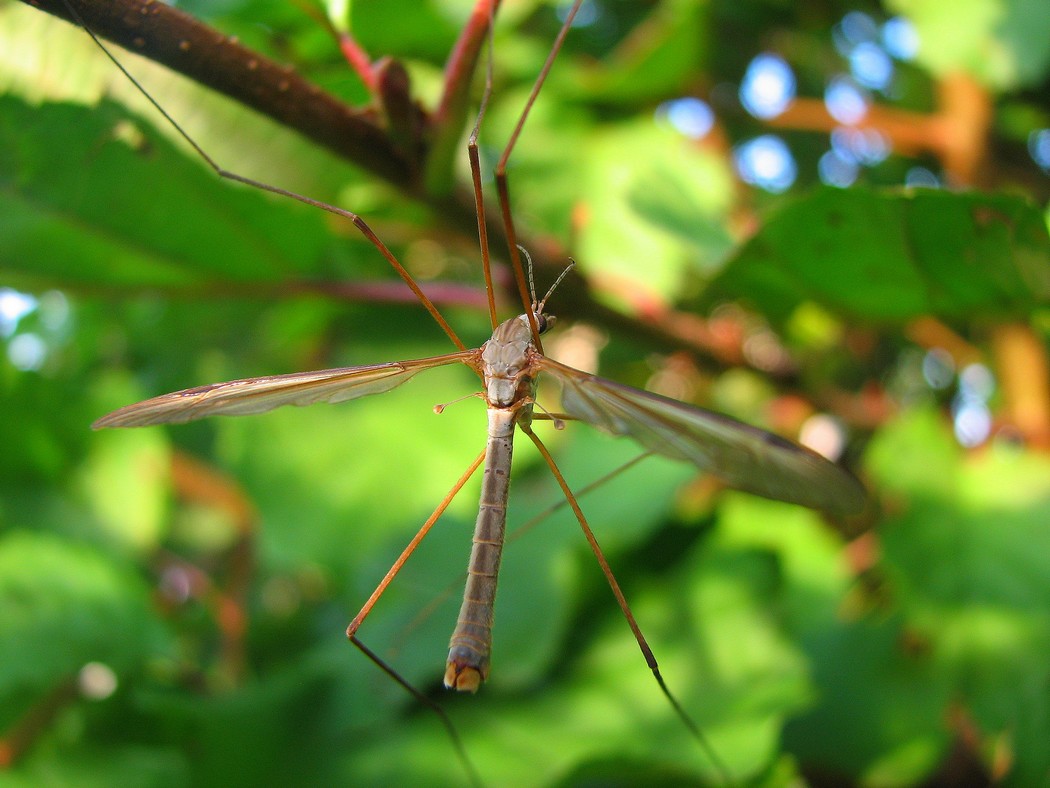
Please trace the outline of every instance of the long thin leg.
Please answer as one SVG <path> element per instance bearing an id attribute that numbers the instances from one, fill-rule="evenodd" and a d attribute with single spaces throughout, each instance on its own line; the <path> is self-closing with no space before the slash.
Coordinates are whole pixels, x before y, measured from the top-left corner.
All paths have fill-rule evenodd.
<path id="1" fill-rule="evenodd" d="M 495 300 L 495 289 L 492 278 L 490 251 L 482 185 L 481 171 L 477 139 L 492 91 L 493 31 L 493 20 L 490 14 L 488 29 L 488 51 L 486 60 L 485 85 L 476 120 L 468 141 L 468 151 L 477 219 L 480 249 L 482 258 L 483 274 L 487 290 L 490 319 L 493 330 L 498 324 Z"/>
<path id="2" fill-rule="evenodd" d="M 349 639 L 363 654 L 414 697 L 418 701 L 431 709 L 441 720 L 451 740 L 459 758 L 468 774 L 472 785 L 479 786 L 483 784 L 473 764 L 468 755 L 456 728 L 444 710 L 433 700 L 421 692 L 406 680 L 395 670 L 353 634 Z"/>
<path id="3" fill-rule="evenodd" d="M 467 577 L 466 573 L 453 580 L 415 615 L 400 631 L 397 640 L 404 640 L 436 611 L 438 607 L 455 594 L 458 589 L 462 587 Z M 559 500 L 532 518 L 508 532 L 506 543 L 509 544 L 524 536 L 543 521 L 567 505 L 567 501 L 563 495 Z M 624 473 L 655 452 L 646 451 L 578 490 L 576 498 L 581 499 L 623 473 Z"/>
<path id="4" fill-rule="evenodd" d="M 402 552 L 360 610 L 347 627 L 346 636 L 352 639 L 376 603 L 407 561 L 416 548 L 425 537 L 450 503 L 486 458 L 484 449 L 476 458 L 468 469 L 453 486 Z"/>
<path id="5" fill-rule="evenodd" d="M 480 787 L 482 783 L 468 755 L 456 728 L 446 713 L 437 703 L 417 689 L 359 639 L 356 634 L 378 600 L 419 544 L 428 533 L 450 503 L 482 463 L 486 452 L 482 451 L 442 500 L 428 519 L 409 543 L 349 625 L 346 634 L 351 643 L 378 667 L 420 702 L 432 710 L 440 718 L 473 785 Z"/>
<path id="6" fill-rule="evenodd" d="M 649 450 L 642 453 L 581 488 L 573 495 L 578 501 L 589 494 L 632 468 L 643 460 L 653 455 L 653 451 Z M 525 522 L 515 527 L 509 534 L 507 538 L 508 544 L 521 538 L 543 521 L 557 512 L 568 504 L 568 498 L 563 497 Z"/>
<path id="7" fill-rule="evenodd" d="M 597 540 L 585 517 L 579 504 L 545 445 L 529 426 L 519 424 L 520 428 L 535 444 L 558 483 L 581 528 L 622 611 L 641 651 L 662 692 L 683 723 L 697 741 L 726 784 L 732 784 L 732 779 L 727 769 L 699 727 L 689 715 L 669 689 L 659 669 L 657 661 L 640 628 Z"/>
<path id="8" fill-rule="evenodd" d="M 530 307 L 531 299 L 523 268 L 510 206 L 509 186 L 506 171 L 507 163 L 530 111 L 560 50 L 583 0 L 576 0 L 569 12 L 546 60 L 535 82 L 531 93 L 498 163 L 495 172 L 495 177 L 501 213 L 507 239 L 511 263 L 520 297 L 526 306 L 526 312 L 536 348 L 542 353 L 542 345 L 535 316 Z"/>
<path id="9" fill-rule="evenodd" d="M 360 216 L 352 212 L 297 193 L 228 171 L 216 163 L 211 157 L 146 90 L 86 24 L 69 0 L 63 0 L 70 13 L 107 57 L 206 163 L 220 177 L 297 201 L 328 212 L 351 221 L 360 232 L 383 256 L 411 290 L 434 320 L 461 351 L 467 348 L 415 280 Z"/>

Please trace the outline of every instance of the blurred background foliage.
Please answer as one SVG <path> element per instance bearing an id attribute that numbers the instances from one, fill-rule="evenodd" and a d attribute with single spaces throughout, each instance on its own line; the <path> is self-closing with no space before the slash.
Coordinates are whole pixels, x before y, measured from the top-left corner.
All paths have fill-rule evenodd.
<path id="1" fill-rule="evenodd" d="M 839 455 L 871 491 L 870 510 L 847 522 L 726 490 L 673 463 L 648 457 L 582 501 L 672 687 L 738 783 L 777 785 L 1046 784 L 1050 776 L 1050 420 L 1047 205 L 1050 190 L 1050 6 L 1024 0 L 902 0 L 812 3 L 589 0 L 584 6 L 511 163 L 516 218 L 533 245 L 576 260 L 595 297 L 624 317 L 614 325 L 573 323 L 573 304 L 554 296 L 550 356 L 738 416 Z M 128 402 L 193 385 L 253 375 L 435 355 L 450 345 L 420 308 L 401 296 L 382 258 L 352 230 L 317 211 L 221 182 L 183 147 L 79 30 L 16 2 L 0 2 L 0 753 L 4 785 L 464 784 L 466 776 L 440 723 L 345 641 L 342 630 L 411 535 L 484 443 L 480 404 L 470 399 L 435 416 L 430 409 L 477 387 L 462 370 L 436 370 L 381 398 L 161 429 L 90 432 L 93 419 Z M 449 711 L 483 780 L 496 785 L 719 783 L 719 774 L 663 701 L 571 517 L 545 513 L 559 494 L 533 451 L 519 445 L 509 525 L 540 521 L 507 549 L 497 609 L 493 677 L 476 697 L 452 697 L 439 688 L 447 637 L 456 614 L 478 486 L 462 493 L 366 622 L 361 638 Z M 488 336 L 475 243 L 441 216 L 271 123 L 129 54 L 125 62 L 224 167 L 356 210 L 427 285 L 471 346 Z M 370 98 L 323 26 L 292 1 L 229 0 L 183 6 L 358 106 Z M 384 0 L 328 8 L 371 55 L 401 58 L 423 107 L 434 106 L 444 61 L 473 3 Z M 495 30 L 495 91 L 481 146 L 491 167 L 555 34 L 563 6 L 538 0 L 505 1 Z M 547 436 L 571 484 L 580 489 L 636 456 L 636 447 L 573 424 Z"/>

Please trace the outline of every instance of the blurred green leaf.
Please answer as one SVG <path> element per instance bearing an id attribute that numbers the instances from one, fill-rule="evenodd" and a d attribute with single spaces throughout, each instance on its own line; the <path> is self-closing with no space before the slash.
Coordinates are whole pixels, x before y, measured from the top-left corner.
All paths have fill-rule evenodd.
<path id="1" fill-rule="evenodd" d="M 808 707 L 784 726 L 784 745 L 803 763 L 815 763 L 851 774 L 873 773 L 877 768 L 888 784 L 911 784 L 929 772 L 943 752 L 944 736 L 933 732 L 946 694 L 944 686 L 933 681 L 921 664 L 911 663 L 895 651 L 898 628 L 891 622 L 873 620 L 843 621 L 842 608 L 853 583 L 841 559 L 842 542 L 811 513 L 797 508 L 775 519 L 772 514 L 783 505 L 736 496 L 725 513 L 724 534 L 730 544 L 768 550 L 775 555 L 784 576 L 780 605 L 809 667 Z"/>
<path id="2" fill-rule="evenodd" d="M 42 747 L 16 769 L 5 774 L 5 786 L 76 785 L 85 788 L 104 788 L 117 784 L 162 788 L 170 788 L 187 784 L 190 774 L 188 759 L 173 748 L 161 746 L 105 746 L 94 742 L 87 746 L 64 748 L 57 752 L 49 747 Z"/>
<path id="3" fill-rule="evenodd" d="M 723 299 L 738 298 L 754 304 L 767 316 L 783 321 L 802 301 L 813 300 L 834 312 L 873 321 L 901 321 L 927 314 L 950 320 L 963 318 L 975 312 L 1003 317 L 1026 315 L 1035 305 L 1050 302 L 1050 241 L 1041 212 L 1020 198 L 972 193 L 955 194 L 942 191 L 878 192 L 863 189 L 841 190 L 826 188 L 793 202 L 768 220 L 759 233 L 742 247 L 705 291 L 703 301 L 709 306 Z"/>
<path id="4" fill-rule="evenodd" d="M 940 722 L 947 706 L 962 703 L 984 730 L 1010 730 L 1011 784 L 1025 785 L 1045 774 L 1049 763 L 1040 738 L 1047 712 L 1046 701 L 1030 694 L 1033 684 L 1044 686 L 1050 677 L 1043 655 L 1050 644 L 1050 563 L 1045 524 L 1050 513 L 1050 465 L 1044 457 L 1002 446 L 968 462 L 951 442 L 950 433 L 933 412 L 918 410 L 884 431 L 869 453 L 869 471 L 891 492 L 887 503 L 900 512 L 888 518 L 881 543 L 885 587 L 880 594 L 895 613 L 877 609 L 841 620 L 811 621 L 805 638 L 821 699 L 812 711 L 787 726 L 787 743 L 806 760 L 821 759 L 843 772 L 858 771 L 883 784 L 911 785 L 946 755 L 953 743 Z M 924 476 L 908 461 L 918 456 L 926 464 Z M 823 617 L 835 616 L 835 610 L 825 609 Z"/>
<path id="5" fill-rule="evenodd" d="M 10 96 L 0 98 L 0 144 L 5 149 L 0 230 L 6 240 L 0 258 L 12 284 L 34 288 L 56 283 L 129 288 L 202 285 L 243 281 L 261 282 L 317 270 L 325 242 L 324 223 L 318 211 L 297 210 L 286 201 L 278 205 L 257 191 L 232 187 L 181 154 L 165 140 L 113 105 L 89 109 L 68 104 L 31 108 Z M 178 206 L 179 232 L 171 232 L 171 206 Z M 138 210 L 118 210 L 118 206 L 133 206 Z M 166 175 L 158 182 L 156 172 Z"/>
<path id="6" fill-rule="evenodd" d="M 620 104 L 650 101 L 653 96 L 674 95 L 682 92 L 697 64 L 704 56 L 704 34 L 707 21 L 699 6 L 689 0 L 678 0 L 649 8 L 643 6 L 623 10 L 645 14 L 629 40 L 622 43 L 615 59 L 611 58 L 600 69 L 591 67 L 575 68 L 568 64 L 555 71 L 555 78 L 564 89 L 589 101 L 597 100 Z M 583 16 L 587 16 L 589 9 L 584 8 Z"/>
<path id="7" fill-rule="evenodd" d="M 0 536 L 0 648 L 5 656 L 0 667 L 0 698 L 5 698 L 3 723 L 10 724 L 29 698 L 48 692 L 59 683 L 72 679 L 87 662 L 101 662 L 112 668 L 118 675 L 135 667 L 158 648 L 160 634 L 145 585 L 126 568 L 91 547 L 76 545 L 46 533 L 12 530 Z"/>
<path id="8" fill-rule="evenodd" d="M 966 71 L 992 87 L 1001 90 L 1035 85 L 1044 78 L 1050 65 L 1050 8 L 1040 0 L 970 0 L 963 2 L 948 0 L 888 0 L 889 9 L 906 16 L 914 25 L 919 38 L 918 59 L 935 73 L 943 75 L 958 71 Z"/>
<path id="9" fill-rule="evenodd" d="M 110 432 L 93 443 L 91 454 L 84 460 L 80 481 L 97 514 L 103 538 L 111 544 L 147 554 L 158 548 L 166 534 L 167 503 L 170 486 L 170 460 L 169 447 L 157 430 Z"/>
<path id="10" fill-rule="evenodd" d="M 1041 720 L 1050 712 L 1045 697 L 1038 701 L 1029 694 L 1031 683 L 1050 682 L 1050 671 L 1044 658 L 1050 643 L 1050 538 L 1044 525 L 1050 518 L 1050 461 L 1042 456 L 1006 445 L 998 446 L 967 462 L 957 449 L 952 463 L 940 468 L 947 483 L 933 490 L 915 478 L 907 488 L 909 506 L 887 524 L 884 542 L 888 569 L 902 603 L 912 634 L 927 644 L 935 672 L 974 713 L 979 724 L 992 730 L 1010 729 L 1015 766 L 1010 778 L 1022 785 L 1047 773 L 1050 761 L 1040 740 Z M 930 432 L 931 414 L 918 412 L 881 436 L 878 457 L 900 453 L 896 446 L 916 432 Z M 893 471 L 886 463 L 873 465 L 874 470 L 891 478 Z"/>
<path id="11" fill-rule="evenodd" d="M 713 156 L 685 155 L 691 143 L 670 129 L 657 126 L 648 120 L 609 128 L 587 140 L 582 182 L 576 186 L 585 195 L 590 214 L 578 241 L 582 265 L 594 275 L 608 278 L 610 292 L 625 290 L 637 300 L 640 287 L 663 302 L 679 293 L 692 270 L 719 262 L 730 248 L 730 238 L 723 225 L 731 193 L 731 176 L 723 161 Z"/>

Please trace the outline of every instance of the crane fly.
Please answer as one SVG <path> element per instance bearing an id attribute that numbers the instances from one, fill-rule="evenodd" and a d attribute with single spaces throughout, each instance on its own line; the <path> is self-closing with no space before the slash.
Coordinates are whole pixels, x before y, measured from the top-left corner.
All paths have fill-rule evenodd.
<path id="1" fill-rule="evenodd" d="M 496 180 L 511 265 L 525 312 L 500 322 L 496 319 L 481 193 L 476 141 L 485 103 L 483 98 L 470 146 L 483 263 L 493 328 L 492 337 L 479 348 L 467 349 L 422 290 L 368 225 L 356 214 L 227 171 L 218 166 L 143 89 L 145 96 L 220 176 L 310 204 L 350 220 L 394 268 L 459 350 L 427 358 L 243 379 L 186 389 L 123 407 L 95 421 L 94 429 L 183 423 L 211 416 L 260 414 L 285 405 L 303 406 L 323 402 L 336 403 L 388 392 L 428 369 L 460 364 L 474 370 L 482 384 L 478 395 L 487 406 L 488 436 L 484 452 L 409 545 L 346 630 L 352 641 L 385 670 L 391 670 L 357 639 L 357 632 L 374 604 L 449 501 L 475 469 L 484 463 L 482 488 L 463 602 L 449 647 L 444 680 L 446 687 L 473 693 L 489 676 L 494 602 L 506 520 L 514 435 L 519 429 L 536 445 L 562 490 L 602 568 L 608 582 L 661 689 L 688 726 L 694 725 L 665 686 L 655 659 L 638 626 L 573 493 L 533 426 L 534 420 L 581 421 L 612 435 L 630 437 L 649 452 L 690 464 L 740 490 L 842 516 L 863 508 L 865 492 L 851 475 L 817 453 L 775 435 L 720 414 L 593 375 L 545 356 L 540 337 L 554 325 L 554 317 L 545 311 L 549 293 L 538 301 L 526 281 L 510 216 L 505 166 L 521 127 L 578 8 L 578 1 L 568 16 L 497 168 Z M 549 414 L 535 401 L 540 376 L 554 380 L 561 389 L 561 412 Z M 109 56 L 137 87 L 142 88 L 113 56 Z M 76 20 L 84 24 L 69 0 L 63 0 Z M 109 50 L 84 26 L 107 55 Z"/>
<path id="2" fill-rule="evenodd" d="M 337 403 L 391 390 L 424 370 L 461 363 L 477 373 L 483 384 L 482 396 L 488 408 L 488 438 L 485 451 L 483 483 L 463 604 L 450 646 L 445 675 L 446 687 L 474 692 L 488 676 L 494 598 L 503 542 L 515 426 L 535 441 L 532 423 L 538 377 L 543 373 L 561 385 L 564 414 L 615 435 L 627 435 L 655 453 L 691 463 L 737 489 L 838 514 L 849 514 L 863 506 L 863 493 L 852 477 L 818 454 L 768 432 L 709 411 L 577 370 L 544 356 L 534 343 L 528 315 L 520 315 L 498 324 L 491 337 L 481 348 L 423 359 L 245 379 L 186 389 L 127 406 L 97 420 L 93 427 L 134 427 L 186 422 L 209 416 L 259 414 L 284 405 L 304 406 L 322 402 Z M 531 314 L 543 335 L 555 322 L 539 301 Z M 356 619 L 347 632 L 353 636 L 361 622 Z"/>

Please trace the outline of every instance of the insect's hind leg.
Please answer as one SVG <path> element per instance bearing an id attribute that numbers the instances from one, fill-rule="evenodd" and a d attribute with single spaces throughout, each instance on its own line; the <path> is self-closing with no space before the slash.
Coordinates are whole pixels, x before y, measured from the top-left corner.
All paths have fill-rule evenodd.
<path id="1" fill-rule="evenodd" d="M 378 600 L 451 502 L 484 461 L 485 454 L 483 450 L 445 496 L 402 552 L 365 603 L 349 624 L 346 631 L 347 638 L 372 662 L 407 691 L 418 701 L 427 707 L 440 718 L 473 785 L 482 785 L 480 780 L 454 725 L 444 710 L 433 700 L 411 684 L 390 665 L 364 644 L 357 636 L 358 631 Z"/>
<path id="2" fill-rule="evenodd" d="M 667 701 L 716 769 L 724 784 L 731 786 L 734 782 L 728 770 L 698 725 L 691 717 L 668 687 L 651 648 L 645 638 L 597 540 L 584 515 L 576 497 L 571 490 L 546 446 L 539 437 L 527 425 L 518 425 L 536 446 L 558 484 L 568 504 L 572 510 L 597 561 L 623 613 L 647 664 Z"/>

